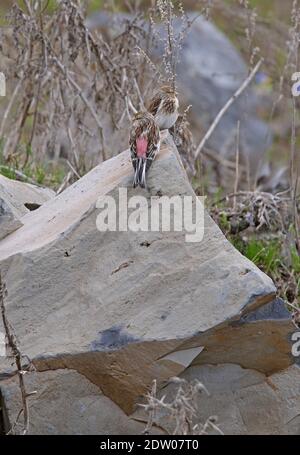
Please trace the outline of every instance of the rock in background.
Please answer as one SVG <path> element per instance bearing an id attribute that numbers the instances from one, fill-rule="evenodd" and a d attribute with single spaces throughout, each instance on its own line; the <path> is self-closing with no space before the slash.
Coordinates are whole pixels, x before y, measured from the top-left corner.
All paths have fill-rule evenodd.
<path id="1" fill-rule="evenodd" d="M 196 199 L 171 140 L 167 137 L 149 175 L 149 192 L 132 188 L 132 168 L 128 150 L 98 166 L 62 193 L 21 219 L 24 225 L 0 242 L 0 269 L 8 290 L 6 305 L 7 316 L 15 330 L 22 353 L 30 358 L 37 371 L 26 376 L 37 375 L 37 383 L 27 383 L 44 391 L 52 406 L 42 406 L 37 398 L 33 403 L 32 432 L 44 434 L 49 432 L 62 433 L 93 434 L 97 422 L 99 433 L 109 431 L 117 434 L 123 432 L 139 432 L 140 426 L 132 426 L 126 417 L 135 412 L 137 404 L 142 402 L 154 379 L 158 380 L 159 388 L 163 388 L 171 377 L 185 374 L 195 376 L 209 365 L 232 364 L 238 370 L 253 370 L 260 379 L 291 367 L 294 361 L 289 340 L 294 327 L 282 301 L 275 299 L 276 290 L 271 280 L 232 246 L 209 216 L 205 214 L 205 235 L 200 243 L 186 243 L 185 232 L 99 232 L 95 224 L 100 211 L 96 207 L 99 196 L 110 195 L 118 202 L 119 188 L 128 187 L 128 196 L 144 195 L 148 200 L 143 209 L 148 214 L 152 203 L 150 196 L 190 195 L 196 205 Z M 6 426 L 13 424 L 17 412 L 13 388 L 16 373 L 10 363 L 4 360 L 0 362 L 0 387 L 6 411 Z M 62 406 L 59 401 L 52 402 L 51 383 L 55 382 L 57 390 L 64 390 L 65 375 L 75 381 L 74 392 L 75 400 L 72 407 L 68 398 L 66 405 L 70 425 L 58 419 L 57 414 Z M 96 406 L 86 408 L 82 425 L 77 416 L 79 405 L 92 399 L 99 392 Z M 283 429 L 290 415 L 289 401 L 282 397 L 281 415 Z M 250 411 L 258 422 L 266 416 L 249 401 Z M 271 401 L 262 388 L 260 396 L 264 407 L 273 406 Z M 108 407 L 110 415 L 119 415 L 118 419 L 109 419 L 109 430 L 104 426 Z M 237 429 L 233 420 L 227 422 L 226 430 L 234 433 Z M 263 428 L 265 433 L 278 431 L 278 423 Z M 215 381 L 222 381 L 222 370 L 215 368 Z M 287 387 L 284 375 L 276 387 Z M 242 431 L 252 431 L 249 422 Z M 234 412 L 239 412 L 233 403 Z"/>

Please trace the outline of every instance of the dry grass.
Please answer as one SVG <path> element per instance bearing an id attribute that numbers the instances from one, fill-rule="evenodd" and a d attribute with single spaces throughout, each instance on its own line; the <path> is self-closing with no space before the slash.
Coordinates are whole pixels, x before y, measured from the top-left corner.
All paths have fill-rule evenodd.
<path id="1" fill-rule="evenodd" d="M 12 327 L 8 319 L 5 303 L 5 298 L 7 294 L 6 286 L 2 281 L 1 274 L 0 277 L 0 308 L 3 326 L 4 327 L 7 344 L 7 350 L 11 352 L 10 356 L 13 357 L 18 376 L 21 399 L 21 408 L 15 420 L 7 434 L 13 434 L 28 435 L 30 424 L 29 402 L 28 398 L 37 392 L 28 392 L 26 386 L 24 377 L 33 367 L 31 363 L 27 361 L 28 366 L 24 368 L 24 358 L 21 352 L 15 335 Z M 22 415 L 24 421 L 20 421 Z"/>
<path id="2" fill-rule="evenodd" d="M 166 401 L 166 396 L 157 397 L 157 388 L 156 381 L 153 382 L 152 391 L 146 395 L 147 404 L 138 406 L 143 407 L 148 415 L 148 422 L 143 434 L 149 434 L 150 431 L 158 416 L 162 415 L 169 420 L 173 428 L 170 434 L 177 435 L 205 435 L 213 433 L 219 434 L 223 434 L 217 423 L 217 417 L 213 416 L 209 417 L 204 423 L 199 422 L 198 413 L 199 406 L 201 406 L 201 393 L 210 394 L 204 385 L 196 379 L 190 382 L 178 377 L 170 378 L 169 384 L 174 384 L 176 389 L 173 400 Z"/>
<path id="3" fill-rule="evenodd" d="M 279 296 L 285 300 L 292 312 L 295 322 L 297 322 L 300 297 L 300 258 L 298 248 L 297 237 L 294 226 L 294 205 L 296 204 L 298 212 L 300 204 L 299 198 L 295 200 L 291 197 L 289 192 L 274 194 L 257 191 L 255 192 L 241 191 L 237 193 L 232 193 L 213 203 L 210 210 L 213 217 L 225 234 L 238 249 L 273 279 L 277 287 Z"/>

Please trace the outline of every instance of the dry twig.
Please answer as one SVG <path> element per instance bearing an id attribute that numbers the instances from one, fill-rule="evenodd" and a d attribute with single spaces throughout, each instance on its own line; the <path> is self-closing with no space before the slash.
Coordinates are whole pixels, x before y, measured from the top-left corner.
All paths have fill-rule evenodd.
<path id="1" fill-rule="evenodd" d="M 17 341 L 10 324 L 6 313 L 5 302 L 6 289 L 0 273 L 0 303 L 2 320 L 8 345 L 11 350 L 16 364 L 19 382 L 20 394 L 21 392 L 22 407 L 18 414 L 16 419 L 9 433 L 14 433 L 16 427 L 18 423 L 20 417 L 23 413 L 23 428 L 21 432 L 22 436 L 28 434 L 30 421 L 29 420 L 29 410 L 28 397 L 36 393 L 36 392 L 27 393 L 26 386 L 24 380 L 24 376 L 28 371 L 23 369 L 22 362 L 23 357 L 19 348 L 17 344 Z"/>

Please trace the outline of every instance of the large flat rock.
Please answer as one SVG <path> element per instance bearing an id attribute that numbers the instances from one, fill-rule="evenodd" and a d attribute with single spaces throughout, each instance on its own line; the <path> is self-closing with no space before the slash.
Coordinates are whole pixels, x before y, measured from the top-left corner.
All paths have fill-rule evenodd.
<path id="1" fill-rule="evenodd" d="M 186 243 L 185 232 L 98 232 L 95 221 L 100 210 L 95 207 L 99 196 L 112 195 L 117 202 L 119 187 L 128 187 L 128 196 L 143 195 L 147 197 L 150 211 L 150 195 L 190 195 L 197 200 L 178 158 L 178 152 L 166 137 L 160 155 L 149 172 L 149 192 L 131 188 L 132 174 L 129 152 L 125 152 L 101 164 L 61 194 L 22 218 L 23 226 L 0 242 L 0 268 L 8 290 L 6 302 L 8 317 L 15 330 L 23 353 L 29 356 L 38 370 L 72 369 L 84 376 L 127 413 L 131 413 L 155 378 L 161 383 L 176 375 L 183 373 L 188 366 L 221 361 L 239 364 L 269 374 L 287 367 L 293 362 L 290 352 L 289 337 L 294 328 L 280 300 L 275 304 L 275 287 L 271 280 L 232 246 L 209 216 L 205 213 L 205 231 L 203 240 L 198 243 Z M 2 378 L 14 373 L 3 363 Z"/>

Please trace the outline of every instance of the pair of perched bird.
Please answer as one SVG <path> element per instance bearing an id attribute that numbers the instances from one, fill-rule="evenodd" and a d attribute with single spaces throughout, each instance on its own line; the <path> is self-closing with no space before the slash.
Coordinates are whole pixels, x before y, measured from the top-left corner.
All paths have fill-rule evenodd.
<path id="1" fill-rule="evenodd" d="M 179 104 L 176 91 L 172 88 L 168 86 L 162 86 L 150 101 L 147 112 L 139 112 L 134 116 L 130 133 L 130 137 L 129 141 L 131 154 L 131 158 L 134 170 L 134 174 L 133 187 L 137 186 L 146 187 L 146 175 L 158 152 L 160 147 L 160 130 L 168 129 L 174 126 L 179 116 L 178 112 Z"/>

